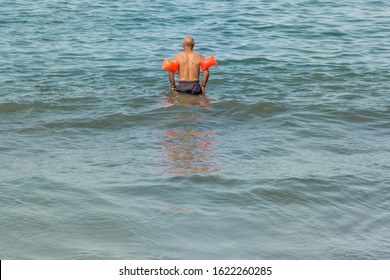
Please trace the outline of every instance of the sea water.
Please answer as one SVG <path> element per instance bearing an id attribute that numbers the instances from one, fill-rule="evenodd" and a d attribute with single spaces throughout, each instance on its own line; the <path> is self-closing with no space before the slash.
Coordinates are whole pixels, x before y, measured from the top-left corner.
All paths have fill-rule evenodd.
<path id="1" fill-rule="evenodd" d="M 390 5 L 388 1 L 242 0 L 181 1 L 25 0 L 10 1 L 1 0 L 0 8 L 0 259 L 390 259 Z M 181 39 L 187 35 L 195 36 L 195 51 L 207 56 L 213 53 L 219 63 L 211 69 L 205 98 L 171 93 L 167 72 L 160 69 L 164 58 L 172 59 L 181 49 Z"/>

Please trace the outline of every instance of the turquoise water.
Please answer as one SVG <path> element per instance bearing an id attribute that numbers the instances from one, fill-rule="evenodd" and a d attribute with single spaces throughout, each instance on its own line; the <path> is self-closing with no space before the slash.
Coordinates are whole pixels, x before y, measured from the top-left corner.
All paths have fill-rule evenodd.
<path id="1" fill-rule="evenodd" d="M 0 7 L 0 259 L 390 259 L 390 22 L 388 1 L 311 1 L 307 0 L 265 1 L 246 0 L 240 1 L 90 1 L 2 1 Z M 196 41 L 196 50 L 206 56 L 214 54 L 219 64 L 212 68 L 206 99 L 170 93 L 167 73 L 161 70 L 162 60 L 181 50 L 181 38 L 192 34 Z"/>

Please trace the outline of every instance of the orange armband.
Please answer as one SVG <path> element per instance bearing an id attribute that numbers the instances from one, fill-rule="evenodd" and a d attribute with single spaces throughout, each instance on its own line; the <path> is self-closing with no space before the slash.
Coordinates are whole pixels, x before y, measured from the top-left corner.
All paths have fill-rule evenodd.
<path id="1" fill-rule="evenodd" d="M 163 70 L 168 70 L 174 72 L 176 72 L 178 69 L 179 64 L 177 62 L 168 60 L 169 59 L 165 59 L 163 62 L 162 67 Z"/>
<path id="2" fill-rule="evenodd" d="M 215 56 L 211 55 L 210 56 L 200 61 L 200 65 L 203 71 L 205 71 L 206 70 L 212 66 L 217 64 L 217 62 L 214 57 Z"/>

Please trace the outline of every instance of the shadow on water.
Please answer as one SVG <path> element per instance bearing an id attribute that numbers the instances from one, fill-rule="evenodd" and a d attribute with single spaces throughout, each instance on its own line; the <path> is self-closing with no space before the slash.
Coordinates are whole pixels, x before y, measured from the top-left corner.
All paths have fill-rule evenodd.
<path id="1" fill-rule="evenodd" d="M 216 130 L 208 129 L 206 125 L 207 121 L 207 117 L 200 110 L 208 107 L 211 101 L 206 97 L 184 94 L 170 93 L 165 95 L 164 100 L 164 106 L 171 106 L 175 105 L 188 107 L 190 109 L 199 109 L 197 110 L 183 110 L 181 115 L 175 117 L 173 121 L 169 123 L 167 128 L 163 130 L 161 144 L 162 167 L 158 171 L 168 174 L 179 175 L 207 174 L 216 172 L 220 169 L 216 163 L 215 154 L 215 140 L 213 136 Z"/>

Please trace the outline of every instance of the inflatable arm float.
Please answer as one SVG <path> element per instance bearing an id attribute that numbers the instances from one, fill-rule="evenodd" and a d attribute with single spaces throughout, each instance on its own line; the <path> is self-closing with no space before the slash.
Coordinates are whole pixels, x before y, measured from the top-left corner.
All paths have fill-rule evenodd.
<path id="1" fill-rule="evenodd" d="M 163 70 L 168 70 L 172 72 L 176 72 L 178 69 L 179 64 L 177 62 L 168 60 L 169 59 L 165 59 L 163 62 L 162 67 Z"/>
<path id="2" fill-rule="evenodd" d="M 215 56 L 211 55 L 210 56 L 200 61 L 200 65 L 203 71 L 204 71 L 213 66 L 217 64 L 217 62 L 214 57 Z"/>

